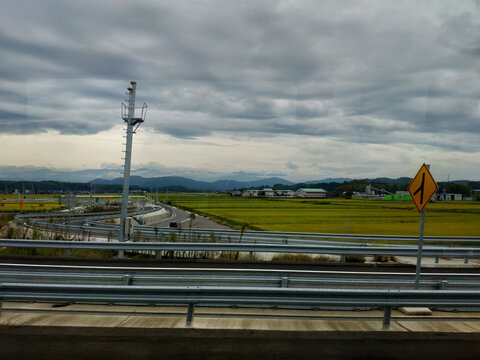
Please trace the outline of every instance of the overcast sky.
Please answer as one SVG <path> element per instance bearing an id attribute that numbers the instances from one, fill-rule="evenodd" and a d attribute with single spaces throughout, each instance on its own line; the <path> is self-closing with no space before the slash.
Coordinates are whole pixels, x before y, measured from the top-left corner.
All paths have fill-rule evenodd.
<path id="1" fill-rule="evenodd" d="M 0 154 L 0 178 L 29 177 L 36 171 L 91 170 L 88 176 L 103 175 L 113 178 L 121 174 L 123 121 L 119 113 L 129 80 L 137 80 L 137 104 L 148 103 L 147 119 L 134 136 L 132 173 L 147 176 L 182 175 L 201 180 L 234 177 L 250 178 L 276 176 L 295 181 L 340 177 L 414 176 L 422 162 L 430 163 L 437 181 L 460 179 L 480 180 L 480 13 L 478 1 L 259 1 L 157 1 L 112 1 L 3 0 L 0 16 L 0 138 L 3 150 Z"/>

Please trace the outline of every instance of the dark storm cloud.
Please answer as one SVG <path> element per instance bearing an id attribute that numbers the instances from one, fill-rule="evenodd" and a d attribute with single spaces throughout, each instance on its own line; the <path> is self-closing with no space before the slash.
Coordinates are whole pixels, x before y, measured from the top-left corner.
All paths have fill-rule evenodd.
<path id="1" fill-rule="evenodd" d="M 480 134 L 480 85 L 479 70 L 480 18 L 474 3 L 462 2 L 454 6 L 438 2 L 380 2 L 376 3 L 324 1 L 319 2 L 197 1 L 160 2 L 147 0 L 134 3 L 113 1 L 76 3 L 52 1 L 7 1 L 0 17 L 0 44 L 3 61 L 0 66 L 0 95 L 0 119 L 10 133 L 31 133 L 54 130 L 67 134 L 90 134 L 105 130 L 119 123 L 119 103 L 123 100 L 126 83 L 133 78 L 138 82 L 138 101 L 150 103 L 146 127 L 177 137 L 196 138 L 220 132 L 265 136 L 288 134 L 324 136 L 356 142 L 384 143 L 389 142 L 406 143 L 413 141 L 411 133 L 439 134 Z M 441 140 L 427 140 L 434 147 L 443 147 Z"/>

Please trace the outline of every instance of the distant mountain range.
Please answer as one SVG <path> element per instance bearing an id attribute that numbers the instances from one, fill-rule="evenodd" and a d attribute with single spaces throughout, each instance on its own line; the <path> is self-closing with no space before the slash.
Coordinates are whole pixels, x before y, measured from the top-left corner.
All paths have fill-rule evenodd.
<path id="1" fill-rule="evenodd" d="M 306 184 L 310 184 L 325 183 L 332 183 L 330 182 L 342 183 L 346 181 L 350 181 L 353 179 L 349 178 L 327 178 L 320 180 L 315 180 L 303 182 Z"/>
<path id="2" fill-rule="evenodd" d="M 324 179 L 292 182 L 281 178 L 279 174 L 273 173 L 266 175 L 258 173 L 239 171 L 226 174 L 209 173 L 191 174 L 191 172 L 177 174 L 181 176 L 157 176 L 155 171 L 147 168 L 140 168 L 131 173 L 140 174 L 131 176 L 131 185 L 142 187 L 146 189 L 164 189 L 171 186 L 173 191 L 217 191 L 257 187 L 271 187 L 277 184 L 288 186 L 298 185 L 302 187 L 314 187 L 318 184 L 324 184 L 317 187 L 327 188 L 326 184 L 335 183 L 340 184 L 353 181 L 354 179 L 341 177 Z M 95 184 L 114 185 L 107 188 L 113 190 L 123 183 L 122 173 L 119 168 L 86 169 L 80 170 L 61 170 L 32 166 L 0 166 L 0 181 L 6 181 L 8 188 L 14 186 L 12 182 L 18 181 L 22 182 L 19 188 L 23 188 L 23 183 L 30 182 L 43 182 L 49 189 L 59 185 L 46 184 L 50 182 L 66 182 L 72 184 L 79 184 L 72 187 L 81 189 L 85 185 Z M 355 182 L 380 183 L 391 185 L 398 185 L 411 182 L 411 178 L 403 177 L 394 179 L 385 177 L 370 179 L 356 177 Z M 449 183 L 470 184 L 471 180 L 453 180 Z M 194 180 L 190 177 L 204 179 L 202 180 Z"/>
<path id="3" fill-rule="evenodd" d="M 342 183 L 354 180 L 350 178 L 326 178 L 326 179 L 296 183 L 277 177 L 271 177 L 258 180 L 247 181 L 229 180 L 219 180 L 211 182 L 194 180 L 189 178 L 176 176 L 153 177 L 149 178 L 135 175 L 130 177 L 130 184 L 133 185 L 153 189 L 164 189 L 168 187 L 177 187 L 191 190 L 212 191 L 221 191 L 245 188 L 262 187 L 271 187 L 277 184 L 289 186 L 297 184 L 315 184 Z M 410 183 L 412 179 L 407 177 L 402 177 L 395 179 L 382 177 L 373 179 L 359 179 L 357 181 L 377 183 L 382 183 L 390 185 L 396 185 Z M 123 177 L 118 177 L 113 179 L 104 179 L 98 178 L 88 182 L 91 184 L 123 184 Z"/>
<path id="4" fill-rule="evenodd" d="M 383 187 L 390 191 L 405 190 L 412 179 L 408 177 L 404 177 L 393 179 L 384 177 L 371 179 L 328 178 L 320 180 L 296 183 L 277 177 L 270 177 L 262 179 L 243 181 L 236 180 L 198 181 L 185 177 L 175 176 L 153 177 L 149 178 L 135 175 L 130 177 L 130 190 L 134 191 L 187 192 L 204 192 L 227 191 L 236 189 L 272 187 L 294 190 L 301 188 L 322 188 L 330 192 L 334 192 L 338 189 L 348 189 L 352 191 L 364 191 L 366 185 L 371 184 L 372 186 Z M 116 193 L 122 192 L 123 177 L 117 177 L 113 179 L 106 179 L 98 178 L 89 182 L 72 182 L 17 180 L 0 180 L 0 193 L 4 189 L 9 192 L 28 190 L 34 193 L 80 191 L 90 191 Z M 443 192 L 461 193 L 466 196 L 471 195 L 472 189 L 480 189 L 480 181 L 458 180 L 447 182 L 438 182 Z"/>
<path id="5" fill-rule="evenodd" d="M 354 180 L 367 182 L 378 183 L 383 183 L 391 185 L 395 185 L 409 183 L 412 181 L 412 178 L 406 177 L 401 177 L 396 179 L 384 177 L 378 178 L 365 178 L 361 179 L 343 178 L 328 178 L 320 180 L 310 181 L 306 181 L 305 184 L 328 183 L 334 182 L 337 183 L 349 182 Z"/>
<path id="6" fill-rule="evenodd" d="M 171 186 L 178 186 L 193 190 L 218 191 L 229 190 L 243 188 L 259 187 L 260 186 L 270 187 L 276 184 L 289 185 L 293 185 L 293 182 L 277 177 L 272 177 L 258 180 L 248 181 L 224 180 L 218 180 L 213 182 L 199 181 L 183 177 L 173 176 L 146 178 L 139 176 L 130 176 L 130 184 L 154 189 L 159 188 L 165 188 Z M 89 182 L 91 184 L 123 184 L 123 178 L 121 177 L 111 179 L 96 179 Z"/>

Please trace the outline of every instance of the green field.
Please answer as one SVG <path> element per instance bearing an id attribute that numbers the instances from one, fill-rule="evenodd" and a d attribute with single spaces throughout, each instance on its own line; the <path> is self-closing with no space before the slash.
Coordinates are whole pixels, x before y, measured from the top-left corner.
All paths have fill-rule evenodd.
<path id="1" fill-rule="evenodd" d="M 419 235 L 420 215 L 411 201 L 386 201 L 331 199 L 278 199 L 256 198 L 235 198 L 225 195 L 169 194 L 169 200 L 175 205 L 194 210 L 199 213 L 208 214 L 213 218 L 238 227 L 243 223 L 247 223 L 251 229 L 282 231 L 371 234 Z M 480 202 L 459 201 L 461 202 L 439 202 L 428 204 L 426 214 L 425 235 L 450 236 L 480 236 Z M 166 199 L 163 193 L 159 199 Z"/>

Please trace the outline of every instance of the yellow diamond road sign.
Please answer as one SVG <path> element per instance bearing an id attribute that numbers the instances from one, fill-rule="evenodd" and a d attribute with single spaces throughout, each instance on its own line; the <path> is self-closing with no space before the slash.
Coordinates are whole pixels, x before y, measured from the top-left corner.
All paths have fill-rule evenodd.
<path id="1" fill-rule="evenodd" d="M 422 166 L 408 188 L 408 190 L 419 212 L 423 212 L 422 211 L 433 195 L 438 189 L 438 186 L 430 172 L 427 166 L 424 163 Z"/>

